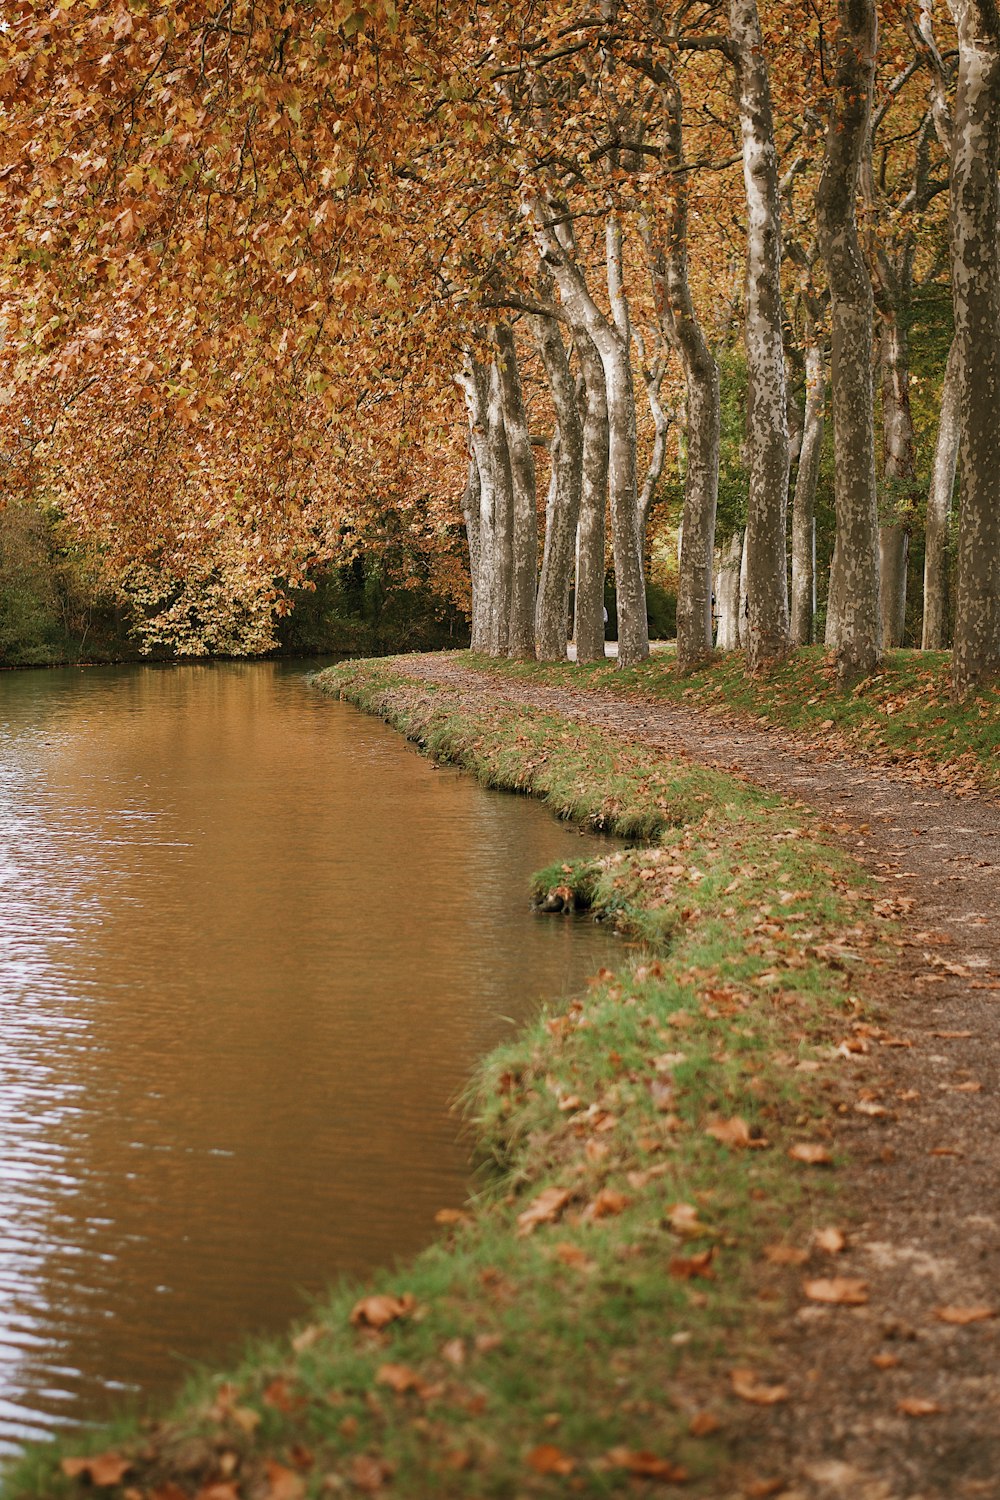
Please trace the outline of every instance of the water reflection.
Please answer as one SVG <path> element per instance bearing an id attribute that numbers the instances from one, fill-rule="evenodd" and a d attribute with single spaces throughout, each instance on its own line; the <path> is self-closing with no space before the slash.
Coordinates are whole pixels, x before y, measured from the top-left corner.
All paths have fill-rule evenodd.
<path id="1" fill-rule="evenodd" d="M 537 998 L 575 988 L 606 959 L 609 939 L 595 929 L 534 918 L 525 906 L 526 879 L 537 866 L 579 851 L 581 839 L 530 802 L 487 794 L 456 772 L 434 769 L 383 726 L 304 688 L 298 671 L 274 664 L 4 674 L 0 679 L 0 1451 L 101 1412 L 125 1390 L 150 1392 L 176 1381 L 187 1360 L 223 1360 L 247 1330 L 280 1327 L 329 1279 L 411 1251 L 427 1238 L 436 1208 L 460 1200 L 466 1164 L 447 1106 L 475 1062 Z"/>

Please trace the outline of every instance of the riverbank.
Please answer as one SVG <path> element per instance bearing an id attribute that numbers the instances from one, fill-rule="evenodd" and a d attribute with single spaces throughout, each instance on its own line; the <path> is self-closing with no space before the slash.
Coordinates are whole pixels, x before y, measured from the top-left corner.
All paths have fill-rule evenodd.
<path id="1" fill-rule="evenodd" d="M 858 1104 L 843 1062 L 880 1035 L 859 982 L 887 961 L 877 928 L 896 908 L 883 898 L 874 918 L 866 879 L 797 809 L 734 778 L 552 714 L 407 680 L 405 663 L 347 663 L 322 674 L 318 685 L 384 717 L 435 755 L 464 765 L 489 784 L 541 795 L 557 813 L 649 843 L 547 872 L 536 894 L 560 907 L 586 906 L 636 941 L 614 973 L 603 972 L 564 1014 L 542 1016 L 513 1043 L 486 1059 L 467 1096 L 483 1167 L 472 1203 L 442 1205 L 444 1238 L 410 1265 L 385 1272 L 366 1287 L 341 1286 L 291 1338 L 256 1348 L 229 1378 L 198 1381 L 167 1420 L 107 1430 L 83 1446 L 30 1455 L 4 1490 L 13 1497 L 83 1493 L 92 1483 L 142 1500 L 291 1500 L 310 1494 L 392 1492 L 406 1496 L 613 1494 L 676 1482 L 704 1495 L 777 1493 L 761 1428 L 808 1403 L 809 1387 L 771 1333 L 783 1310 L 805 1303 L 841 1310 L 863 1294 L 835 1274 L 847 1226 L 835 1204 L 840 1155 L 833 1133 L 837 1110 Z"/>

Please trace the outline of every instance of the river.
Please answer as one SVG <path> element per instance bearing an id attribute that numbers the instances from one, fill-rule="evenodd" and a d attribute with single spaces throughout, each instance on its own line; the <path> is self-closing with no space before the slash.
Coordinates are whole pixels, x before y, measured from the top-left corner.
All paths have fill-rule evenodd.
<path id="1" fill-rule="evenodd" d="M 463 1202 L 470 1165 L 451 1103 L 481 1056 L 539 1003 L 576 989 L 607 959 L 613 939 L 592 925 L 536 916 L 527 906 L 527 879 L 536 868 L 594 845 L 528 800 L 487 792 L 461 773 L 432 766 L 384 725 L 305 687 L 302 664 L 201 664 L 0 674 L 0 1453 L 168 1392 L 195 1363 L 224 1364 L 249 1333 L 281 1329 L 328 1281 L 413 1252 L 432 1237 L 435 1210 Z"/>

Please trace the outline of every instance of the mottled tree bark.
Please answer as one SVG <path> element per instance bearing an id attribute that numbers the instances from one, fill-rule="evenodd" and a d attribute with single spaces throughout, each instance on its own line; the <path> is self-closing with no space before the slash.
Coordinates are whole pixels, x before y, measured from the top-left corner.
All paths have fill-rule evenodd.
<path id="1" fill-rule="evenodd" d="M 715 591 L 718 622 L 715 644 L 718 650 L 731 651 L 737 649 L 739 644 L 740 578 L 743 549 L 743 532 L 736 532 L 719 554 Z"/>
<path id="2" fill-rule="evenodd" d="M 803 432 L 794 492 L 792 516 L 792 555 L 791 632 L 794 645 L 809 645 L 812 638 L 815 586 L 814 565 L 815 529 L 815 502 L 825 424 L 826 380 L 824 351 L 817 341 L 815 327 L 809 320 L 805 355 L 806 393 Z"/>
<path id="3" fill-rule="evenodd" d="M 593 300 L 575 256 L 559 241 L 544 204 L 536 205 L 536 217 L 541 253 L 556 279 L 560 297 L 574 331 L 590 337 L 600 356 L 606 384 L 609 427 L 608 487 L 616 581 L 618 620 L 618 666 L 624 668 L 644 660 L 649 654 L 645 594 L 638 543 L 635 404 L 629 344 L 614 321 L 608 319 Z M 615 227 L 609 225 L 609 249 Z"/>
<path id="4" fill-rule="evenodd" d="M 496 501 L 492 448 L 490 438 L 489 393 L 490 373 L 467 349 L 459 379 L 467 405 L 472 453 L 479 479 L 478 560 L 474 576 L 475 609 L 472 639 L 473 649 L 493 653 L 500 633 L 499 615 L 501 600 L 498 572 Z"/>
<path id="5" fill-rule="evenodd" d="M 711 596 L 720 453 L 720 393 L 718 367 L 704 337 L 689 287 L 687 243 L 688 225 L 687 180 L 683 167 L 682 98 L 672 74 L 660 77 L 664 114 L 664 156 L 675 176 L 667 221 L 658 234 L 647 217 L 641 226 L 652 279 L 655 305 L 663 334 L 680 359 L 685 378 L 687 453 L 681 532 L 677 612 L 677 660 L 680 671 L 690 671 L 713 650 Z"/>
<path id="6" fill-rule="evenodd" d="M 957 341 L 953 340 L 949 353 L 944 380 L 932 475 L 927 502 L 925 537 L 924 598 L 922 650 L 941 649 L 946 645 L 948 534 L 955 482 L 960 436 L 960 385 L 961 371 Z"/>
<path id="7" fill-rule="evenodd" d="M 747 434 L 750 462 L 747 525 L 749 620 L 747 648 L 747 667 L 752 674 L 786 653 L 790 645 L 786 563 L 786 523 L 789 464 L 785 363 L 782 334 L 780 198 L 769 80 L 756 0 L 729 0 L 730 29 L 737 70 L 737 87 L 748 220 L 745 332 L 749 383 Z"/>
<path id="8" fill-rule="evenodd" d="M 535 657 L 535 603 L 538 566 L 538 529 L 535 466 L 518 365 L 514 333 L 509 323 L 501 320 L 494 327 L 495 366 L 499 379 L 500 399 L 511 481 L 511 547 L 510 614 L 507 650 L 512 658 L 531 659 Z"/>
<path id="9" fill-rule="evenodd" d="M 830 281 L 832 338 L 831 383 L 834 432 L 837 539 L 827 632 L 835 623 L 838 678 L 845 686 L 873 672 L 880 655 L 878 527 L 871 368 L 873 305 L 871 281 L 857 233 L 856 200 L 860 170 L 868 139 L 877 27 L 874 0 L 838 0 L 839 21 L 834 99 L 827 127 L 824 165 L 816 199 L 819 243 Z"/>
<path id="10" fill-rule="evenodd" d="M 481 557 L 481 484 L 478 465 L 473 451 L 469 459 L 467 479 L 462 501 L 463 516 L 465 523 L 469 554 L 471 593 L 471 649 L 482 650 L 484 632 L 482 617 L 482 605 L 480 581 Z"/>
<path id="11" fill-rule="evenodd" d="M 488 461 L 491 478 L 493 523 L 491 539 L 493 559 L 492 568 L 493 595 L 487 649 L 493 655 L 506 656 L 509 652 L 511 607 L 513 588 L 513 542 L 514 508 L 513 483 L 504 417 L 500 375 L 495 360 L 489 370 L 486 411 Z"/>
<path id="12" fill-rule="evenodd" d="M 543 362 L 554 405 L 557 433 L 552 452 L 552 477 L 546 509 L 545 539 L 536 607 L 536 633 L 538 656 L 544 660 L 565 660 L 566 653 L 568 607 L 581 495 L 583 460 L 583 428 L 573 379 L 558 323 L 554 318 L 536 317 L 532 319 L 534 338 Z"/>
<path id="13" fill-rule="evenodd" d="M 953 691 L 960 699 L 1000 671 L 1000 343 L 1000 197 L 997 172 L 1000 165 L 1000 18 L 995 0 L 949 0 L 959 34 L 959 68 L 954 110 L 950 213 L 952 277 L 955 313 L 955 333 L 961 368 L 961 459 L 962 487 L 956 569 L 956 600 L 952 674 Z"/>
<path id="14" fill-rule="evenodd" d="M 896 309 L 884 312 L 880 356 L 882 380 L 884 510 L 879 536 L 881 590 L 880 595 L 882 642 L 883 648 L 898 647 L 902 642 L 905 620 L 910 523 L 909 517 L 914 496 L 916 473 L 915 440 L 909 394 L 909 353 L 907 336 Z"/>
<path id="15" fill-rule="evenodd" d="M 581 492 L 577 542 L 574 636 L 578 662 L 604 660 L 605 517 L 608 487 L 609 426 L 604 368 L 596 347 L 585 334 L 577 334 L 575 342 L 583 376 L 583 411 Z"/>

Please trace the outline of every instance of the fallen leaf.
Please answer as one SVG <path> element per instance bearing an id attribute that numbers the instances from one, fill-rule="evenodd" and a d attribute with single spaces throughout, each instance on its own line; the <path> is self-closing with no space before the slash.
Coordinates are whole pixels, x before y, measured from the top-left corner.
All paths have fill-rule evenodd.
<path id="1" fill-rule="evenodd" d="M 238 1485 L 231 1482 L 225 1481 L 211 1484 L 200 1489 L 195 1496 L 195 1500 L 240 1500 L 239 1489 Z"/>
<path id="2" fill-rule="evenodd" d="M 810 1165 L 827 1165 L 832 1163 L 832 1157 L 828 1149 L 819 1143 L 809 1142 L 798 1142 L 790 1148 L 788 1154 L 791 1159 Z"/>
<path id="3" fill-rule="evenodd" d="M 765 1247 L 764 1252 L 765 1258 L 771 1263 L 777 1265 L 800 1265 L 809 1259 L 809 1252 L 803 1249 L 783 1244 L 773 1244 Z"/>
<path id="4" fill-rule="evenodd" d="M 938 1320 L 948 1324 L 963 1326 L 973 1323 L 988 1320 L 997 1316 L 997 1310 L 993 1307 L 982 1305 L 960 1306 L 949 1305 L 935 1308 L 934 1315 Z"/>
<path id="5" fill-rule="evenodd" d="M 590 1271 L 596 1268 L 595 1264 L 580 1247 L 569 1242 L 561 1242 L 555 1246 L 554 1251 L 556 1258 L 562 1263 L 575 1269 Z"/>
<path id="6" fill-rule="evenodd" d="M 294 1395 L 286 1379 L 279 1376 L 272 1380 L 264 1390 L 261 1399 L 266 1405 L 275 1410 L 288 1414 L 301 1407 L 304 1403 L 302 1397 Z"/>
<path id="7" fill-rule="evenodd" d="M 584 1211 L 584 1217 L 596 1219 L 620 1215 L 629 1205 L 631 1200 L 624 1194 L 614 1189 L 606 1187 L 601 1189 Z"/>
<path id="8" fill-rule="evenodd" d="M 930 1150 L 928 1154 L 932 1157 L 945 1158 L 949 1157 L 954 1158 L 958 1158 L 962 1157 L 964 1153 L 960 1148 L 954 1147 L 938 1147 Z"/>
<path id="9" fill-rule="evenodd" d="M 303 1500 L 305 1493 L 305 1482 L 301 1476 L 278 1462 L 268 1459 L 265 1464 L 265 1471 L 269 1487 L 263 1500 Z"/>
<path id="10" fill-rule="evenodd" d="M 705 1133 L 722 1144 L 737 1149 L 744 1149 L 750 1146 L 751 1140 L 749 1125 L 742 1117 L 734 1117 L 728 1120 L 721 1118 L 715 1119 L 706 1126 Z"/>
<path id="11" fill-rule="evenodd" d="M 677 1203 L 669 1206 L 666 1212 L 667 1221 L 674 1232 L 683 1238 L 700 1238 L 713 1233 L 711 1229 L 699 1220 L 697 1207 L 687 1203 Z"/>
<path id="12" fill-rule="evenodd" d="M 747 1500 L 766 1500 L 785 1491 L 787 1487 L 785 1479 L 778 1477 L 772 1477 L 751 1482 L 744 1491 Z"/>
<path id="13" fill-rule="evenodd" d="M 862 1279 L 842 1277 L 811 1279 L 803 1283 L 803 1291 L 810 1300 L 828 1304 L 858 1306 L 867 1303 L 869 1299 L 867 1284 Z"/>
<path id="14" fill-rule="evenodd" d="M 460 1337 L 456 1337 L 443 1344 L 441 1351 L 442 1358 L 457 1369 L 465 1365 L 466 1358 L 466 1348 L 464 1340 Z"/>
<path id="15" fill-rule="evenodd" d="M 872 1356 L 871 1361 L 874 1367 L 882 1371 L 897 1367 L 901 1363 L 899 1355 L 888 1352 L 879 1352 Z"/>
<path id="16" fill-rule="evenodd" d="M 158 1487 L 149 1493 L 149 1500 L 189 1500 L 188 1493 L 172 1481 L 168 1481 L 163 1485 Z"/>
<path id="17" fill-rule="evenodd" d="M 326 1331 L 321 1325 L 309 1325 L 291 1338 L 292 1348 L 298 1353 L 302 1353 L 314 1346 Z"/>
<path id="18" fill-rule="evenodd" d="M 669 1275 L 679 1279 L 692 1279 L 696 1278 L 711 1279 L 715 1276 L 711 1264 L 715 1254 L 715 1246 L 688 1257 L 676 1256 L 672 1257 L 668 1266 Z"/>
<path id="19" fill-rule="evenodd" d="M 532 1233 L 538 1225 L 555 1222 L 570 1199 L 569 1191 L 556 1187 L 551 1187 L 544 1190 L 517 1218 L 519 1234 L 523 1236 Z"/>
<path id="20" fill-rule="evenodd" d="M 435 1214 L 434 1219 L 437 1224 L 443 1226 L 453 1226 L 470 1222 L 470 1215 L 463 1210 L 448 1208 L 441 1208 Z"/>
<path id="21" fill-rule="evenodd" d="M 355 1326 L 379 1329 L 394 1321 L 405 1319 L 413 1315 L 416 1307 L 416 1300 L 412 1293 L 404 1293 L 401 1297 L 390 1294 L 374 1294 L 359 1301 L 354 1307 L 350 1315 L 350 1323 Z"/>
<path id="22" fill-rule="evenodd" d="M 348 1467 L 348 1476 L 353 1486 L 366 1493 L 375 1493 L 384 1487 L 394 1474 L 394 1465 L 386 1460 L 366 1454 L 358 1454 L 352 1458 Z"/>
<path id="23" fill-rule="evenodd" d="M 929 1399 L 917 1397 L 904 1397 L 897 1402 L 897 1409 L 900 1413 L 914 1417 L 926 1416 L 940 1413 L 945 1409 L 938 1403 Z"/>
<path id="24" fill-rule="evenodd" d="M 817 1231 L 814 1237 L 814 1242 L 817 1248 L 828 1254 L 837 1254 L 844 1250 L 846 1243 L 846 1238 L 840 1230 L 834 1227 L 828 1227 Z"/>
<path id="25" fill-rule="evenodd" d="M 420 1377 L 414 1370 L 405 1364 L 386 1363 L 379 1366 L 376 1375 L 376 1382 L 388 1386 L 397 1394 L 402 1394 L 418 1388 L 421 1383 Z"/>
<path id="26" fill-rule="evenodd" d="M 785 1385 L 770 1385 L 759 1382 L 753 1369 L 737 1368 L 730 1371 L 731 1382 L 734 1394 L 744 1401 L 757 1405 L 768 1406 L 783 1402 L 789 1398 L 789 1388 Z"/>
<path id="27" fill-rule="evenodd" d="M 60 1465 L 63 1473 L 69 1478 L 88 1477 L 91 1483 L 98 1487 L 111 1487 L 117 1485 L 132 1466 L 130 1461 L 113 1452 L 106 1452 L 81 1458 L 64 1458 Z"/>
<path id="28" fill-rule="evenodd" d="M 689 1425 L 689 1433 L 695 1437 L 705 1437 L 711 1435 L 720 1429 L 722 1423 L 714 1414 L 708 1411 L 697 1412 L 693 1417 Z"/>
<path id="29" fill-rule="evenodd" d="M 526 1457 L 526 1464 L 540 1475 L 554 1474 L 565 1476 L 571 1474 L 575 1467 L 575 1460 L 553 1444 L 542 1444 L 535 1447 Z"/>
<path id="30" fill-rule="evenodd" d="M 647 1450 L 631 1450 L 620 1446 L 609 1450 L 606 1456 L 608 1462 L 625 1470 L 636 1477 L 656 1479 L 674 1483 L 684 1483 L 688 1478 L 688 1472 L 682 1467 Z"/>

